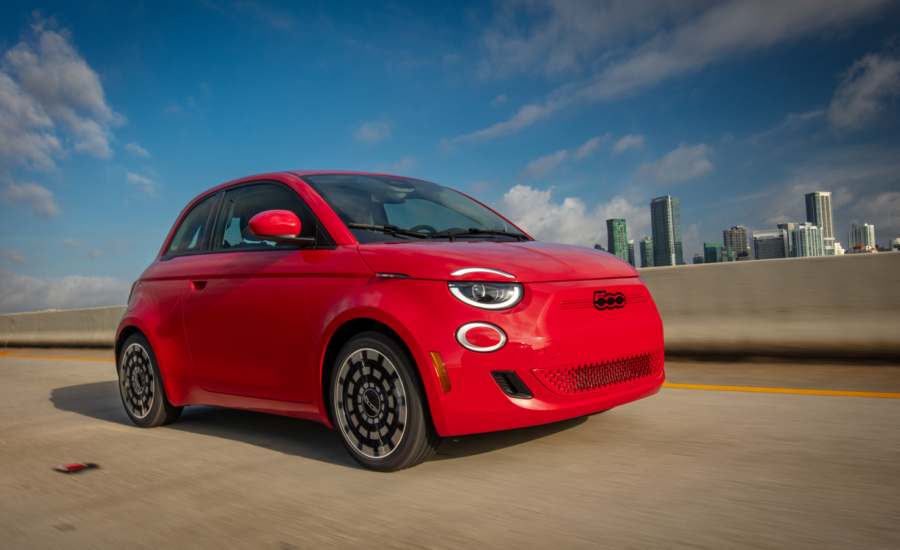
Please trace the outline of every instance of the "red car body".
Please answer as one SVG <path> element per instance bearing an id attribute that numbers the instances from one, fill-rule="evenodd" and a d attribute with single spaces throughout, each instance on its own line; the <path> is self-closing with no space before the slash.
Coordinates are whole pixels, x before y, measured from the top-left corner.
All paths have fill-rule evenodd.
<path id="1" fill-rule="evenodd" d="M 360 324 L 376 322 L 396 334 L 408 349 L 421 376 L 434 426 L 441 437 L 537 425 L 602 411 L 655 394 L 664 382 L 663 326 L 652 297 L 632 266 L 611 254 L 580 247 L 536 242 L 459 242 L 443 241 L 360 244 L 333 210 L 301 176 L 328 172 L 274 172 L 235 180 L 200 194 L 183 211 L 158 255 L 135 284 L 117 334 L 117 351 L 128 336 L 140 330 L 155 350 L 167 397 L 174 406 L 198 404 L 253 410 L 314 420 L 332 426 L 325 400 L 328 370 L 337 339 L 346 339 Z M 184 215 L 200 200 L 230 186 L 257 181 L 280 182 L 296 192 L 314 213 L 335 244 L 329 249 L 234 251 L 164 258 L 164 253 Z M 448 281 L 519 281 L 525 292 L 519 304 L 503 311 L 480 310 L 455 299 L 448 290 Z M 485 354 L 465 349 L 456 338 L 459 327 L 477 321 L 500 327 L 507 337 L 504 347 Z M 534 396 L 528 399 L 512 397 L 501 389 L 491 371 L 514 371 Z M 453 277 L 450 273 L 475 266 L 509 273 L 515 278 L 483 271 Z M 440 354 L 449 383 L 443 385 L 431 352 Z M 621 295 L 624 307 L 602 301 L 609 295 Z M 409 278 L 383 278 L 377 273 L 402 274 Z"/>

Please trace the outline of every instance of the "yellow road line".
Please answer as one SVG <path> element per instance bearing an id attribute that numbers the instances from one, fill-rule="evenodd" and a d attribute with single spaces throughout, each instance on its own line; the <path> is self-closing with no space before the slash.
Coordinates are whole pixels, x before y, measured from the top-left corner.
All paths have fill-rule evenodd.
<path id="1" fill-rule="evenodd" d="M 789 394 L 814 395 L 839 396 L 864 397 L 879 398 L 896 398 L 900 399 L 900 393 L 863 392 L 847 391 L 818 390 L 800 389 L 774 388 L 759 387 L 725 386 L 701 385 L 664 383 L 663 387 L 669 388 L 682 389 L 749 392 Z"/>
<path id="2" fill-rule="evenodd" d="M 70 360 L 85 361 L 94 361 L 111 362 L 115 362 L 115 359 L 87 358 L 60 357 L 50 356 L 38 356 L 22 355 L 4 354 L 0 354 L 0 356 L 6 357 L 17 358 L 27 358 L 50 359 Z"/>

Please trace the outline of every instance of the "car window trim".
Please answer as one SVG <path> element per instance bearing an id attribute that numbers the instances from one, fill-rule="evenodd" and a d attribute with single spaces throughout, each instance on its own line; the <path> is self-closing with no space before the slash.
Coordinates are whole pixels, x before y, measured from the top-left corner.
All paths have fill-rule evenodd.
<path id="1" fill-rule="evenodd" d="M 194 202 L 190 209 L 186 209 L 186 214 L 182 217 L 172 233 L 171 238 L 167 240 L 164 246 L 165 251 L 160 258 L 162 260 L 168 260 L 176 257 L 199 254 L 209 250 L 211 243 L 210 227 L 211 218 L 216 215 L 224 193 L 222 190 L 204 195 Z M 210 211 L 207 215 L 207 219 L 204 226 L 203 231 L 198 237 L 202 244 L 206 238 L 206 245 L 205 250 L 201 249 L 180 254 L 170 254 L 169 252 L 172 242 L 181 226 L 194 209 L 206 200 L 211 198 L 215 199 L 210 206 Z M 215 200 L 217 196 L 219 200 Z"/>
<path id="2" fill-rule="evenodd" d="M 312 245 L 289 245 L 285 247 L 267 249 L 263 248 L 235 250 L 225 249 L 214 249 L 212 245 L 215 235 L 211 233 L 208 245 L 208 250 L 203 253 L 217 254 L 222 253 L 287 251 L 308 250 L 333 250 L 337 248 L 333 240 L 324 227 L 315 212 L 303 198 L 301 195 L 284 182 L 273 180 L 255 180 L 250 182 L 245 182 L 231 186 L 221 190 L 222 196 L 211 228 L 212 232 L 217 229 L 224 202 L 224 196 L 230 191 L 254 185 L 267 184 L 273 184 L 284 188 L 295 195 L 308 210 L 315 224 L 314 236 L 317 241 Z M 328 244 L 319 244 L 319 234 L 320 230 Z"/>

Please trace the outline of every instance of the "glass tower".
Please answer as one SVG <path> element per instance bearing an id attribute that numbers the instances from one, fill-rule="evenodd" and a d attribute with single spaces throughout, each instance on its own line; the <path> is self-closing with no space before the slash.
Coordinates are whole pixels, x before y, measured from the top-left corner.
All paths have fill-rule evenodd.
<path id="1" fill-rule="evenodd" d="M 852 224 L 850 233 L 848 234 L 849 246 L 851 250 L 860 245 L 864 248 L 868 247 L 875 248 L 876 245 L 873 225 L 865 224 L 860 226 L 856 224 Z"/>
<path id="2" fill-rule="evenodd" d="M 615 255 L 623 260 L 628 261 L 628 249 L 626 223 L 625 219 L 610 219 L 606 221 L 608 237 L 608 252 Z"/>
<path id="3" fill-rule="evenodd" d="M 654 266 L 653 245 L 652 237 L 646 237 L 639 242 L 641 262 L 641 267 L 645 268 Z"/>
<path id="4" fill-rule="evenodd" d="M 628 240 L 628 262 L 633 266 L 631 267 L 636 267 L 635 249 L 634 240 Z"/>
<path id="5" fill-rule="evenodd" d="M 835 240 L 834 236 L 832 212 L 832 201 L 831 192 L 815 192 L 805 194 L 807 215 L 807 222 L 819 228 L 826 251 L 829 247 L 833 253 Z"/>
<path id="6" fill-rule="evenodd" d="M 668 196 L 651 199 L 651 220 L 653 245 L 654 266 L 666 266 L 685 265 L 683 258 L 679 199 Z"/>
<path id="7" fill-rule="evenodd" d="M 809 222 L 802 224 L 798 224 L 790 233 L 791 247 L 791 257 L 797 257 L 825 256 L 826 252 L 824 242 L 823 233 L 819 228 Z"/>

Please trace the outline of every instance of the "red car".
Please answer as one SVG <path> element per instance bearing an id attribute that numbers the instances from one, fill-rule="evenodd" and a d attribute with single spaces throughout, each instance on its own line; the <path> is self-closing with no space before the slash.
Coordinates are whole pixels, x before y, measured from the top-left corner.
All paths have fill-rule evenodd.
<path id="1" fill-rule="evenodd" d="M 609 253 L 580 247 L 538 242 L 494 211 L 457 191 L 420 180 L 364 173 L 309 171 L 261 174 L 229 182 L 201 194 L 186 206 L 154 261 L 134 284 L 116 339 L 117 366 L 124 409 L 137 426 L 152 427 L 175 422 L 185 405 L 202 404 L 266 412 L 314 420 L 336 428 L 349 454 L 364 467 L 394 472 L 430 458 L 442 437 L 530 426 L 599 412 L 657 393 L 664 380 L 663 325 L 653 300 L 634 267 Z"/>

